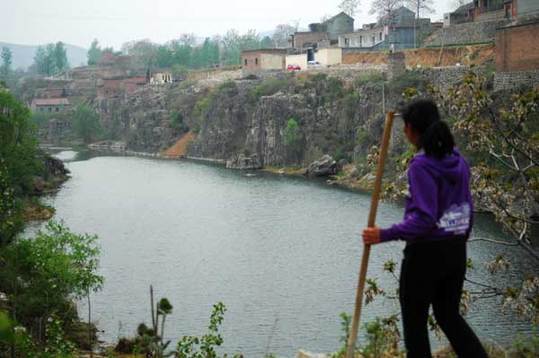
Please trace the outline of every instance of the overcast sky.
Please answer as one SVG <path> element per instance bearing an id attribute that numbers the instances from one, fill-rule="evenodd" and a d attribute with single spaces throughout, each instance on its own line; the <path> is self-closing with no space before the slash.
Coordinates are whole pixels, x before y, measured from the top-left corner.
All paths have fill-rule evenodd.
<path id="1" fill-rule="evenodd" d="M 183 33 L 194 33 L 201 37 L 223 34 L 229 29 L 235 28 L 242 33 L 250 29 L 254 29 L 260 32 L 271 31 L 278 24 L 298 21 L 301 27 L 306 27 L 310 23 L 319 21 L 322 16 L 339 13 L 338 5 L 340 0 L 192 0 L 4 0 L 0 0 L 0 41 L 33 45 L 59 41 L 88 48 L 91 41 L 96 37 L 102 45 L 120 49 L 121 45 L 129 40 L 149 39 L 160 44 L 177 37 Z M 375 21 L 375 16 L 367 14 L 372 0 L 361 0 L 360 11 L 355 17 L 355 28 L 360 27 L 363 23 Z M 432 20 L 440 20 L 445 12 L 453 9 L 454 0 L 433 0 L 436 13 L 430 15 Z"/>

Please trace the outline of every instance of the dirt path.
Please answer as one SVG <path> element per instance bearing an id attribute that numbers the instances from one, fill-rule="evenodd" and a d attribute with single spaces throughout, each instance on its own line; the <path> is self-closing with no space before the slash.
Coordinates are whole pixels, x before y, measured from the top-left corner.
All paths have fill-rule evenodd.
<path id="1" fill-rule="evenodd" d="M 163 155 L 172 158 L 180 158 L 185 156 L 187 151 L 188 145 L 196 138 L 196 134 L 190 131 L 182 136 L 175 144 L 163 152 Z"/>

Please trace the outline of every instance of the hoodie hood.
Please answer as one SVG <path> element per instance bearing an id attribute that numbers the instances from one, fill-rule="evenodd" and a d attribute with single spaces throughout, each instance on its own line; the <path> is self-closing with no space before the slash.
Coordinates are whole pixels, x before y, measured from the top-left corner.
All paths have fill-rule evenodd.
<path id="1" fill-rule="evenodd" d="M 422 166 L 426 168 L 433 177 L 443 177 L 454 183 L 462 178 L 462 173 L 468 170 L 468 165 L 457 149 L 454 149 L 452 155 L 446 155 L 443 159 L 438 159 L 432 156 L 428 156 L 421 150 L 414 156 L 413 161 L 417 161 L 421 163 Z"/>

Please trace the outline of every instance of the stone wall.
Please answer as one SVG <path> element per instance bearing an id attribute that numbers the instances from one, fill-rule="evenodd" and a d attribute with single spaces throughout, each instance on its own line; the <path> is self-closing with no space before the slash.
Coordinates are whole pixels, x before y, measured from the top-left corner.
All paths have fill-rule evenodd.
<path id="1" fill-rule="evenodd" d="M 472 68 L 465 66 L 454 66 L 452 67 L 445 67 L 431 68 L 418 70 L 418 73 L 425 79 L 442 92 L 446 92 L 449 88 L 460 82 L 463 78 Z M 474 68 L 473 71 L 479 74 L 484 74 L 486 69 L 482 68 Z"/>
<path id="2" fill-rule="evenodd" d="M 426 47 L 436 47 L 452 45 L 460 45 L 493 42 L 496 34 L 496 28 L 508 23 L 505 19 L 500 21 L 474 22 L 453 25 L 437 30 L 425 40 L 424 45 Z"/>
<path id="3" fill-rule="evenodd" d="M 494 90 L 513 90 L 522 87 L 532 87 L 539 88 L 539 69 L 530 71 L 503 72 L 496 72 L 494 79 Z"/>

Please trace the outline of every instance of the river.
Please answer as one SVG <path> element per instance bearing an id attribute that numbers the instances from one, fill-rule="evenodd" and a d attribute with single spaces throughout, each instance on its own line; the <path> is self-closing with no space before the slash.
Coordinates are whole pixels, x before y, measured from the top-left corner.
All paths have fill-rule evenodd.
<path id="1" fill-rule="evenodd" d="M 224 342 L 223 350 L 230 353 L 241 352 L 247 357 L 260 357 L 269 352 L 291 358 L 300 347 L 318 353 L 338 350 L 341 333 L 339 312 L 352 312 L 362 245 L 359 234 L 367 219 L 370 196 L 329 187 L 322 183 L 255 172 L 251 174 L 187 161 L 166 161 L 128 157 L 95 157 L 85 160 L 76 160 L 66 163 L 73 176 L 57 194 L 47 200 L 56 208 L 56 219 L 62 220 L 75 232 L 98 234 L 101 248 L 100 272 L 105 278 L 104 290 L 91 296 L 94 321 L 102 331 L 100 338 L 112 343 L 119 337 L 133 335 L 139 322 L 150 323 L 149 286 L 153 284 L 157 298 L 167 297 L 174 307 L 173 314 L 167 318 L 166 336 L 173 341 L 184 335 L 203 334 L 208 323 L 212 304 L 222 300 L 228 309 L 222 327 Z M 530 325 L 509 314 L 502 314 L 494 298 L 476 303 L 467 317 L 482 339 L 508 345 L 517 332 L 530 332 Z M 474 280 L 502 285 L 516 280 L 524 272 L 537 272 L 538 267 L 518 248 L 501 248 L 514 265 L 509 272 L 493 281 L 484 268 L 484 262 L 494 259 L 501 247 L 484 242 L 469 243 L 469 254 L 477 267 L 467 275 Z M 368 276 L 377 278 L 380 285 L 389 292 L 395 288 L 395 282 L 383 269 L 383 263 L 390 259 L 400 262 L 404 243 L 396 242 L 373 247 Z M 363 321 L 398 312 L 397 301 L 380 299 L 364 307 Z M 474 235 L 502 240 L 506 239 L 489 217 L 478 217 Z M 403 208 L 395 204 L 381 204 L 378 225 L 385 226 L 400 219 Z M 63 152 L 58 156 L 69 160 L 73 153 Z M 79 306 L 83 318 L 87 309 L 83 301 Z M 467 283 L 466 288 L 478 289 Z"/>

